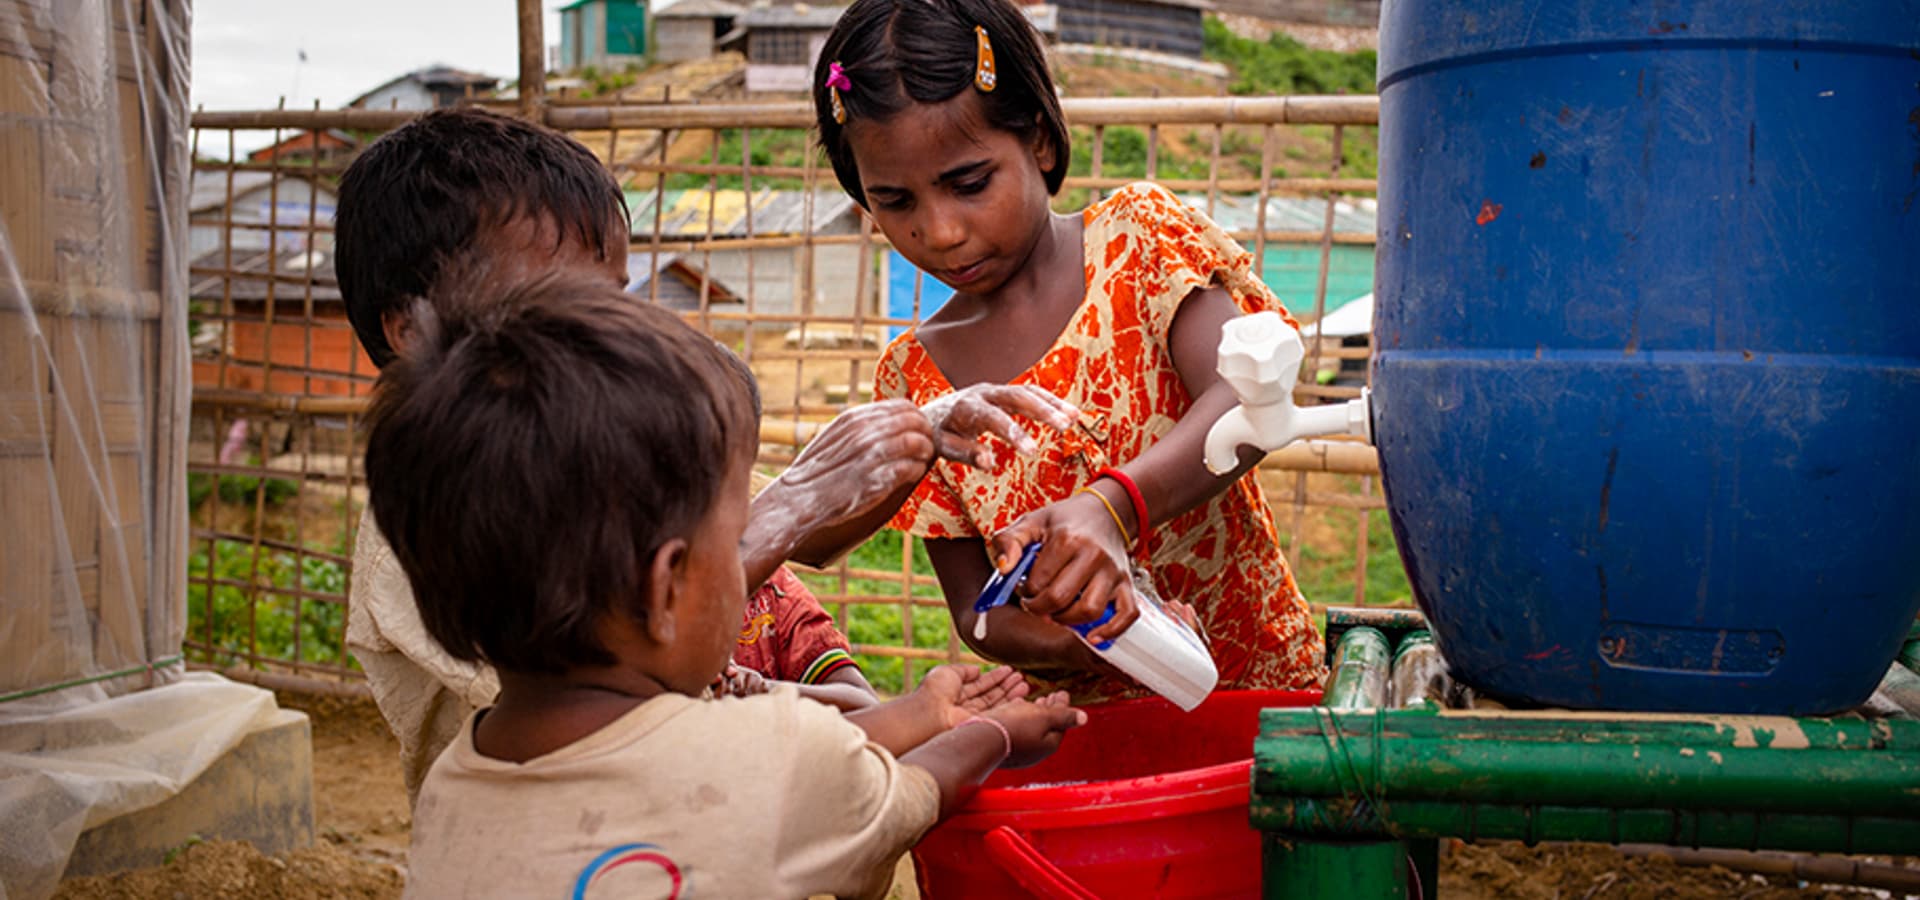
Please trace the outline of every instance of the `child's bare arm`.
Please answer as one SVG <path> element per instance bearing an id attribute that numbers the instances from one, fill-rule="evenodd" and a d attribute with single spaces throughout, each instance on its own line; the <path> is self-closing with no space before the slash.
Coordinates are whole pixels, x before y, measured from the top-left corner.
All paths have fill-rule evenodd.
<path id="1" fill-rule="evenodd" d="M 797 684 L 799 695 L 834 707 L 845 713 L 851 713 L 875 707 L 880 702 L 870 688 L 865 688 L 843 681 L 835 680 L 830 677 L 828 681 L 818 684 Z"/>
<path id="2" fill-rule="evenodd" d="M 884 526 L 911 494 L 936 456 L 987 468 L 995 463 L 978 439 L 992 433 L 1022 452 L 1031 452 L 1033 441 L 1017 423 L 1016 416 L 1059 430 L 1070 428 L 1078 410 L 1038 387 L 982 384 L 961 389 L 919 408 L 904 400 L 881 401 L 845 412 L 810 442 L 798 460 L 756 499 L 746 542 L 748 583 L 757 583 L 788 558 L 819 567 L 831 562 Z"/>
<path id="3" fill-rule="evenodd" d="M 1027 692 L 1026 683 L 1011 669 L 996 669 L 984 672 L 967 665 L 943 665 L 930 671 L 912 694 L 865 709 L 847 712 L 846 718 L 866 732 L 868 739 L 886 748 L 897 756 L 903 755 L 968 718 L 1023 699 Z"/>

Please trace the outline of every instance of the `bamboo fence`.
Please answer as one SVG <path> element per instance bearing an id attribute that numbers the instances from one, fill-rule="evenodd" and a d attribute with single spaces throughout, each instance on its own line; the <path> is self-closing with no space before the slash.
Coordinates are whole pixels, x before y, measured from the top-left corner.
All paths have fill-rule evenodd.
<path id="1" fill-rule="evenodd" d="M 267 172 L 267 207 L 280 217 L 283 186 L 298 182 L 304 197 L 331 187 L 345 163 L 322 159 L 320 133 L 339 128 L 368 138 L 403 124 L 413 113 L 391 110 L 198 111 L 193 117 L 196 179 L 223 185 L 226 214 L 195 220 L 195 227 L 218 229 L 220 248 L 194 262 L 196 348 L 190 475 L 197 504 L 192 514 L 188 652 L 197 663 L 261 682 L 335 692 L 365 692 L 359 670 L 342 650 L 351 550 L 364 499 L 358 429 L 376 373 L 354 345 L 331 278 L 310 264 L 331 249 L 332 229 L 316 200 L 292 220 L 236 221 L 237 175 Z M 836 413 L 864 401 L 885 328 L 910 326 L 921 317 L 918 285 L 911 316 L 886 316 L 876 263 L 887 242 L 855 208 L 851 234 L 757 230 L 748 202 L 743 227 L 723 233 L 714 208 L 724 178 L 747 195 L 773 182 L 798 185 L 807 204 L 800 221 L 814 222 L 815 190 L 838 190 L 811 147 L 800 159 L 756 165 L 754 147 L 800 147 L 812 120 L 804 102 L 554 102 L 545 94 L 537 4 L 522 3 L 522 76 L 514 111 L 574 135 L 604 158 L 639 133 L 651 153 L 618 161 L 617 170 L 639 195 L 631 252 L 700 260 L 696 303 L 681 311 L 688 321 L 738 348 L 763 381 L 762 470 L 776 472 Z M 1341 172 L 1344 142 L 1372 139 L 1377 97 L 1067 99 L 1069 124 L 1091 135 L 1091 159 L 1070 171 L 1065 192 L 1094 197 L 1141 177 L 1193 194 L 1205 210 L 1235 198 L 1254 198 L 1259 216 L 1234 235 L 1260 259 L 1273 241 L 1319 246 L 1319 267 L 1311 319 L 1324 313 L 1331 252 L 1339 244 L 1371 244 L 1373 235 L 1335 232 L 1335 204 L 1374 194 L 1376 182 Z M 884 565 L 873 554 L 805 575 L 845 630 L 870 609 L 887 610 L 888 638 L 855 628 L 856 650 L 869 667 L 898 665 L 901 688 L 932 664 L 971 658 L 946 623 L 945 606 L 930 575 L 914 573 L 912 541 L 883 531 Z M 1296 570 L 1304 528 L 1329 509 L 1353 516 L 1351 594 L 1311 597 L 1317 606 L 1367 602 L 1368 566 L 1398 566 L 1398 559 L 1368 559 L 1369 521 L 1384 508 L 1373 448 L 1344 441 L 1310 441 L 1273 453 L 1259 473 Z M 1306 177 L 1276 173 L 1281 133 L 1306 127 L 1331 136 L 1327 171 Z M 1354 396 L 1359 388 L 1312 383 L 1323 363 L 1366 359 L 1368 349 L 1310 344 L 1298 402 Z M 853 303 L 838 309 L 820 309 L 823 255 L 853 253 Z M 674 183 L 706 194 L 705 227 L 661 232 L 665 202 Z M 312 137 L 311 154 L 246 161 L 236 152 L 238 131 L 269 131 L 275 147 L 291 135 Z M 1269 197 L 1304 197 L 1325 202 L 1319 229 L 1267 227 Z M 1115 172 L 1102 160 L 1111 130 L 1145 130 L 1145 172 Z M 770 304 L 754 275 L 755 259 L 791 260 L 792 303 Z M 744 296 L 722 303 L 711 260 L 729 252 L 745 258 Z M 1162 160 L 1204 146 L 1206 178 L 1161 178 Z M 1229 173 L 1228 136 L 1260 148 L 1257 173 Z M 265 268 L 246 267 L 235 255 L 236 236 L 264 234 Z M 656 274 L 638 296 L 659 303 L 663 276 Z M 721 150 L 735 142 L 739 162 L 722 162 Z"/>

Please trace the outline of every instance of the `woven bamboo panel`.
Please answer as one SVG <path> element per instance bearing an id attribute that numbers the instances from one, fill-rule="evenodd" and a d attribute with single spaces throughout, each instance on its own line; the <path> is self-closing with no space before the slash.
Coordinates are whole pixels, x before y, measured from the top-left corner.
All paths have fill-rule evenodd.
<path id="1" fill-rule="evenodd" d="M 597 103 L 538 103 L 528 114 L 583 141 L 625 181 L 634 213 L 630 250 L 640 260 L 675 256 L 685 283 L 657 276 L 635 292 L 643 301 L 664 303 L 741 354 L 762 381 L 761 465 L 769 473 L 786 464 L 836 413 L 866 400 L 887 327 L 909 325 L 927 312 L 899 313 L 878 302 L 877 256 L 890 250 L 883 235 L 858 217 L 800 228 L 812 214 L 735 202 L 755 192 L 813 193 L 815 208 L 838 196 L 832 172 L 804 148 L 812 113 L 804 102 L 628 102 L 617 95 Z M 299 565 L 330 574 L 344 569 L 364 495 L 353 422 L 366 409 L 372 366 L 362 363 L 344 391 L 340 359 L 322 347 L 345 336 L 339 301 L 314 299 L 336 286 L 331 275 L 286 268 L 250 271 L 214 255 L 192 269 L 199 321 L 222 334 L 196 360 L 193 476 L 224 499 L 203 502 L 193 513 L 191 659 L 235 673 L 328 690 L 351 690 L 360 673 L 334 651 L 343 643 L 337 609 L 345 591 L 293 577 Z M 1337 246 L 1372 244 L 1374 228 L 1336 216 L 1336 207 L 1371 197 L 1377 182 L 1338 163 L 1342 140 L 1370 144 L 1378 116 L 1376 97 L 1079 98 L 1066 101 L 1066 115 L 1093 151 L 1068 174 L 1066 190 L 1088 198 L 1143 177 L 1137 169 L 1101 159 L 1106 134 L 1125 130 L 1145 137 L 1145 178 L 1197 195 L 1196 206 L 1263 210 L 1221 223 L 1259 259 L 1263 247 L 1281 242 L 1318 250 L 1316 305 L 1326 301 L 1328 260 Z M 1318 441 L 1274 453 L 1260 475 L 1290 560 L 1333 573 L 1310 598 L 1315 606 L 1404 602 L 1368 584 L 1368 568 L 1398 567 L 1391 553 L 1369 552 L 1369 533 L 1384 531 L 1377 458 L 1362 444 Z M 950 628 L 937 584 L 897 533 L 882 533 L 857 560 L 801 572 L 853 641 L 864 666 L 889 666 L 902 689 L 937 662 L 973 658 Z M 341 127 L 379 133 L 415 115 L 404 110 L 203 111 L 194 116 L 202 175 L 214 185 L 244 172 L 332 184 L 345 161 L 298 155 L 224 163 L 210 157 L 235 152 L 234 129 L 266 129 L 275 146 L 317 129 Z M 1309 130 L 1331 146 L 1332 162 L 1283 171 L 1282 135 L 1297 146 Z M 1369 348 L 1313 341 L 1309 371 L 1367 358 Z M 209 221 L 231 245 L 272 227 L 228 217 Z M 1358 393 L 1357 386 L 1307 382 L 1295 396 L 1336 399 Z M 242 287 L 273 282 L 278 304 L 239 300 Z M 330 222 L 318 216 L 297 232 L 316 243 L 333 237 Z M 1293 200 L 1290 217 L 1266 217 L 1270 197 Z M 1156 160 L 1179 151 L 1189 168 L 1156 170 Z M 1307 560 L 1338 544 L 1339 563 Z M 238 453 L 221 452 L 235 432 L 248 441 Z M 637 156 L 626 145 L 665 134 Z M 1236 165 L 1221 149 L 1234 141 L 1242 148 Z M 819 303 L 836 290 L 856 303 Z M 520 103 L 497 102 L 496 109 L 522 112 Z M 1251 172 L 1244 147 L 1260 159 Z"/>
<path id="2" fill-rule="evenodd" d="M 178 653 L 181 621 L 185 394 L 184 276 L 186 3 L 182 0 L 77 3 L 72 0 L 0 0 L 0 234 L 0 502 L 0 605 L 0 696 L 147 668 Z M 146 679 L 108 679 L 108 691 L 124 690 Z"/>

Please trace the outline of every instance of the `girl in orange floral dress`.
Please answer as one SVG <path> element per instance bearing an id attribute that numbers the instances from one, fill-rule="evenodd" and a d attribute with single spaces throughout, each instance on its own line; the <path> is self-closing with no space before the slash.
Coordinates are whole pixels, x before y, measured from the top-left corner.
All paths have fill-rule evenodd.
<path id="1" fill-rule="evenodd" d="M 1160 597 L 1192 606 L 1207 633 L 1224 689 L 1303 688 L 1321 683 L 1320 645 L 1251 469 L 1259 456 L 1244 448 L 1238 469 L 1220 478 L 1206 472 L 1202 448 L 1207 429 L 1237 401 L 1214 369 L 1221 324 L 1242 313 L 1284 309 L 1250 270 L 1250 256 L 1212 222 L 1158 186 L 1134 184 L 1076 215 L 1054 214 L 1049 207 L 1069 162 L 1069 137 L 1039 43 L 1020 10 L 1006 0 L 858 0 L 843 15 L 820 54 L 813 91 L 822 142 L 840 182 L 909 261 L 957 291 L 942 309 L 888 347 L 876 377 L 876 398 L 904 397 L 922 405 L 973 383 L 1033 384 L 1078 407 L 1077 429 L 1039 435 L 1025 454 L 990 438 L 996 468 L 937 462 L 891 523 L 924 538 L 959 632 L 978 653 L 1073 691 L 1075 702 L 1134 695 L 1142 689 L 1108 670 L 1064 625 L 1093 621 L 1112 604 L 1116 615 L 1089 637 L 1117 635 L 1138 615 L 1130 566 L 1142 565 Z M 994 569 L 1008 570 L 1032 541 L 1045 541 L 1022 590 L 1024 606 L 992 610 L 984 638 L 976 639 L 972 602 Z"/>

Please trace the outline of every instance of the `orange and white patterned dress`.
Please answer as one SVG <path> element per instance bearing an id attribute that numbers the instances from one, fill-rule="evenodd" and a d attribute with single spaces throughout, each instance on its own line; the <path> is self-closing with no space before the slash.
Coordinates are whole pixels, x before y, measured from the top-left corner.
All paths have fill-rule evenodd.
<path id="1" fill-rule="evenodd" d="M 1021 456 L 990 437 L 999 468 L 989 473 L 951 462 L 939 461 L 889 525 L 926 538 L 985 538 L 1009 526 L 1022 515 L 1072 495 L 1103 467 L 1128 463 L 1165 436 L 1193 403 L 1174 367 L 1169 336 L 1179 305 L 1198 289 L 1218 285 L 1230 293 L 1243 312 L 1286 311 L 1251 269 L 1251 256 L 1212 221 L 1157 185 L 1130 185 L 1084 211 L 1086 299 L 1046 355 L 1011 383 L 1039 385 L 1083 410 L 1077 429 L 1068 434 L 1030 428 L 1041 450 L 1032 457 Z M 1147 569 L 1161 597 L 1193 605 L 1210 638 L 1222 689 L 1289 689 L 1319 686 L 1324 673 L 1320 643 L 1254 475 L 1250 473 L 1206 504 L 1161 525 L 1149 535 Z M 912 330 L 889 345 L 876 373 L 875 396 L 925 403 L 954 390 Z M 1080 703 L 1141 694 L 1137 685 L 1086 674 L 1041 687 L 1066 687 Z"/>

